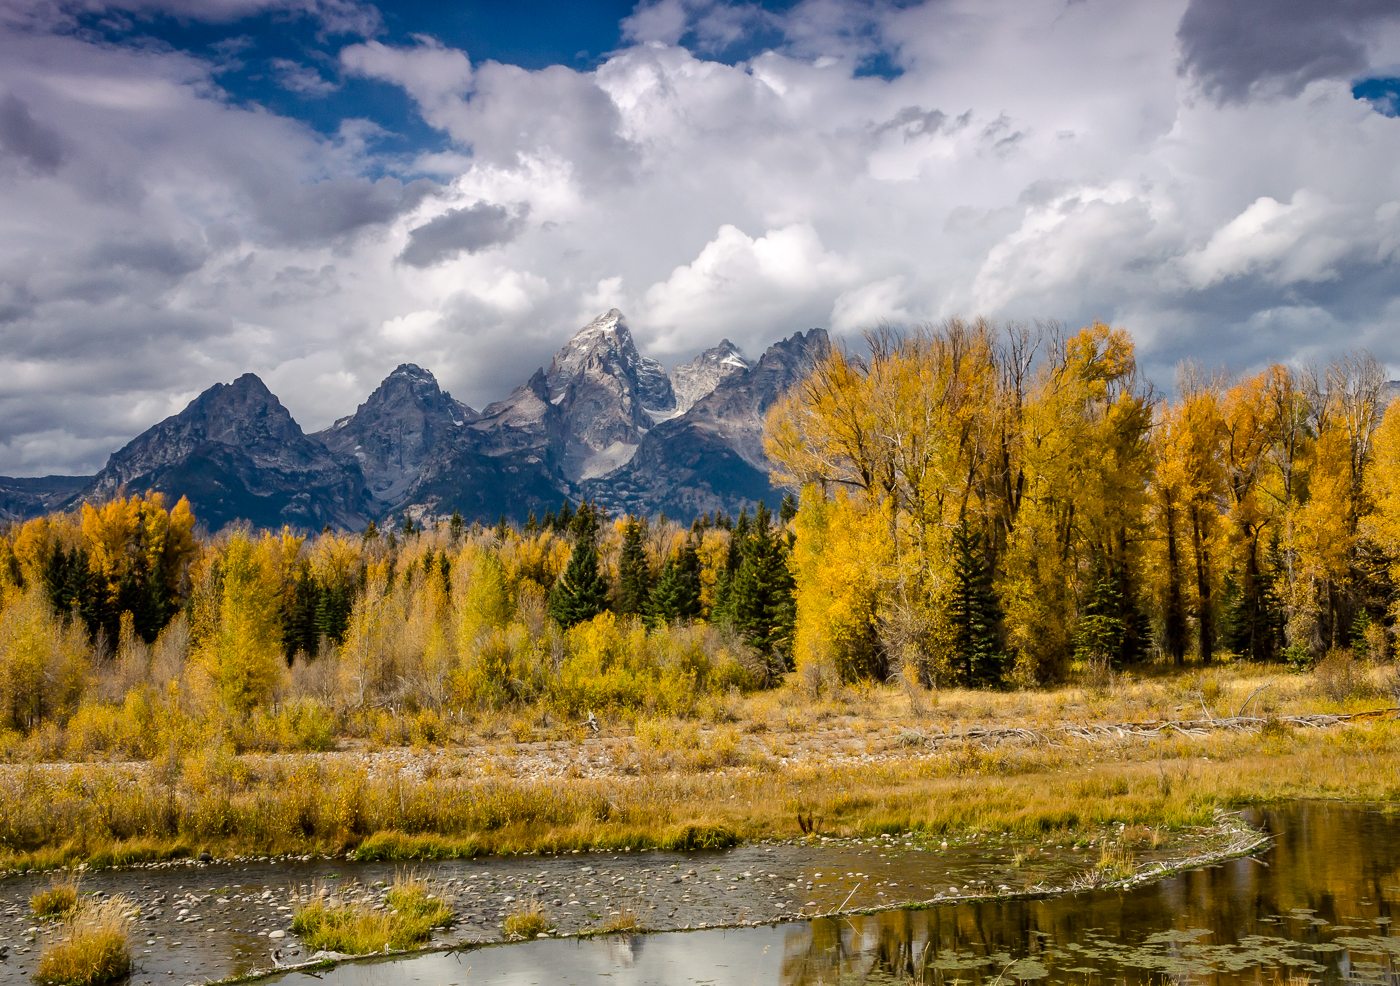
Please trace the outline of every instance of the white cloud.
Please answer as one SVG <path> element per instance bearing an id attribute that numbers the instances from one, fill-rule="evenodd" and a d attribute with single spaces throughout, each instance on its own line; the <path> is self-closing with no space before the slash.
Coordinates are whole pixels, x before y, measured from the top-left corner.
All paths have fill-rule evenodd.
<path id="1" fill-rule="evenodd" d="M 797 319 L 817 317 L 826 322 L 830 304 L 823 305 L 851 276 L 851 267 L 827 251 L 812 226 L 797 223 L 753 238 L 734 226 L 725 224 L 690 263 L 675 268 L 665 280 L 648 288 L 637 320 L 662 334 L 658 341 L 663 351 L 676 353 L 702 332 L 715 336 L 756 324 L 789 324 Z"/>
<path id="2" fill-rule="evenodd" d="M 754 356 L 775 339 L 818 324 L 850 336 L 883 320 L 915 322 L 954 314 L 1120 323 L 1137 334 L 1144 362 L 1165 387 L 1180 357 L 1243 367 L 1364 344 L 1399 367 L 1400 121 L 1377 113 L 1320 63 L 1243 65 L 1222 77 L 1215 48 L 1185 58 L 1179 31 L 1189 0 L 939 0 L 925 3 L 804 0 L 782 15 L 719 0 L 646 2 L 624 23 L 624 44 L 591 71 L 501 65 L 426 36 L 400 46 L 362 39 L 338 50 L 341 74 L 399 87 L 448 144 L 415 156 L 383 156 L 377 124 L 349 119 L 330 138 L 272 112 L 241 107 L 219 88 L 218 65 L 187 54 L 90 42 L 59 30 L 81 0 L 36 7 L 1 2 L 0 54 L 0 473 L 100 466 L 101 455 L 214 381 L 257 370 L 310 431 L 350 411 L 397 362 L 428 366 L 457 397 L 478 406 L 505 395 L 592 313 L 622 307 L 640 344 L 661 358 L 685 357 L 727 335 Z M 1362 44 L 1345 50 L 1377 70 L 1400 64 L 1400 33 L 1383 17 Z M 734 65 L 706 55 L 733 43 L 735 24 L 761 28 L 774 47 Z M 326 22 L 364 8 L 305 0 L 296 9 Z M 890 79 L 856 72 L 877 50 L 902 71 Z M 264 6 L 262 0 L 221 0 L 209 20 Z M 127 0 L 127 12 L 175 10 L 183 0 Z"/>

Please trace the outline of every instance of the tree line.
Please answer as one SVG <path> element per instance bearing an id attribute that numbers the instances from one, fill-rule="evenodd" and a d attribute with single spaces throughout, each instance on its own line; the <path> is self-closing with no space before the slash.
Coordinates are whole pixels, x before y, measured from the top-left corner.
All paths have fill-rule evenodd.
<path id="1" fill-rule="evenodd" d="M 386 531 L 372 524 L 362 533 L 231 530 L 216 537 L 201 536 L 187 500 L 171 505 L 154 492 L 33 520 L 0 531 L 0 748 L 6 729 L 23 736 L 46 726 L 95 723 L 124 703 L 136 719 L 92 729 L 139 734 L 135 720 L 169 714 L 232 726 L 270 715 L 314 720 L 277 726 L 302 731 L 364 729 L 381 713 L 442 722 L 458 714 L 543 703 L 571 716 L 585 709 L 688 709 L 709 695 L 770 684 L 788 668 L 795 606 L 789 567 L 791 502 L 777 518 L 767 511 L 703 517 L 687 528 L 666 519 L 612 518 L 593 503 L 570 504 L 519 527 L 466 524 L 459 515 L 425 526 L 408 519 Z"/>
<path id="2" fill-rule="evenodd" d="M 1387 656 L 1400 602 L 1400 409 L 1385 409 L 1386 376 L 1373 358 L 1355 353 L 1322 370 L 1275 366 L 1233 381 L 1183 366 L 1175 399 L 1163 399 L 1141 378 L 1129 334 L 1097 323 L 1076 333 L 953 320 L 905 334 L 884 330 L 869 334 L 868 356 L 834 351 L 770 413 L 765 446 L 781 481 L 803 491 L 795 522 L 795 662 L 853 677 L 907 676 L 926 684 L 1030 684 L 1063 678 L 1072 665 L 1108 669 L 1150 659 L 1211 662 L 1226 653 L 1254 660 L 1308 662 L 1337 647 Z"/>

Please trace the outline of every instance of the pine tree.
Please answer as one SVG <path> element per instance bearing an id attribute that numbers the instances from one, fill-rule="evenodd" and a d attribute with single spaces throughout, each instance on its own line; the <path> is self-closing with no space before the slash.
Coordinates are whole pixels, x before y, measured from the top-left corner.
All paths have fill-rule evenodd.
<path id="1" fill-rule="evenodd" d="M 1247 565 L 1240 580 L 1227 576 L 1221 626 L 1221 640 L 1226 649 L 1243 658 L 1258 661 L 1272 661 L 1280 659 L 1284 646 L 1284 615 L 1274 568 L 1260 565 L 1253 572 Z M 1276 541 L 1271 546 L 1270 556 L 1278 554 Z"/>
<path id="2" fill-rule="evenodd" d="M 552 589 L 549 600 L 549 614 L 566 628 L 591 619 L 607 608 L 608 587 L 598 570 L 597 548 L 593 536 L 586 536 L 577 539 L 564 573 Z"/>
<path id="3" fill-rule="evenodd" d="M 308 563 L 304 559 L 298 567 L 295 579 L 285 602 L 285 607 L 282 617 L 282 639 L 284 655 L 290 661 L 299 650 L 312 657 L 317 654 L 319 635 L 317 624 L 317 614 L 319 594 Z"/>
<path id="4" fill-rule="evenodd" d="M 619 562 L 619 581 L 616 611 L 619 615 L 640 615 L 646 613 L 652 578 L 644 546 L 644 523 L 630 517 L 625 527 Z"/>
<path id="5" fill-rule="evenodd" d="M 744 513 L 735 528 L 733 544 L 737 544 L 738 564 L 728 588 L 726 603 L 726 616 L 747 642 L 767 655 L 786 655 L 790 654 L 795 615 L 793 581 L 788 567 L 784 543 L 772 528 L 771 515 L 764 504 L 760 504 L 752 523 Z"/>
<path id="6" fill-rule="evenodd" d="M 798 503 L 795 497 L 790 493 L 785 493 L 780 505 L 779 516 L 781 523 L 787 524 L 795 518 L 798 510 Z"/>
<path id="7" fill-rule="evenodd" d="M 1117 668 L 1142 657 L 1145 649 L 1146 620 L 1136 603 L 1131 580 L 1123 570 L 1116 570 L 1103 558 L 1095 558 L 1091 572 L 1087 595 L 1074 631 L 1074 657 L 1090 666 Z"/>
<path id="8" fill-rule="evenodd" d="M 1000 604 L 993 588 L 993 572 L 986 559 L 983 537 L 963 520 L 952 533 L 952 572 L 953 590 L 947 611 L 953 629 L 954 651 L 952 663 L 959 683 L 976 687 L 1000 685 L 1006 662 L 1000 639 L 1002 616 Z"/>
<path id="9" fill-rule="evenodd" d="M 315 629 L 318 639 L 323 637 L 336 644 L 343 642 L 348 625 L 351 608 L 352 592 L 350 588 L 338 583 L 333 583 L 318 586 L 315 613 Z"/>
<path id="10" fill-rule="evenodd" d="M 676 558 L 666 561 L 656 585 L 650 595 L 649 613 L 655 622 L 668 623 L 699 618 L 701 611 L 701 567 L 697 551 L 692 541 L 687 541 Z"/>

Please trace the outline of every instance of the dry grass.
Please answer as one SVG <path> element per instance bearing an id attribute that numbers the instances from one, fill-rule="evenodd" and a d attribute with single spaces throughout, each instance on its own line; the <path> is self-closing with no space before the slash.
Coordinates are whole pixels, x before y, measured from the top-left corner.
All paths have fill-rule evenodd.
<path id="1" fill-rule="evenodd" d="M 553 924 L 542 905 L 537 901 L 531 901 L 512 910 L 503 921 L 502 928 L 503 936 L 508 940 L 526 940 L 536 938 L 551 931 Z"/>
<path id="2" fill-rule="evenodd" d="M 44 950 L 34 977 L 37 983 L 57 986 L 96 986 L 121 980 L 131 972 L 131 955 L 128 935 L 133 914 L 130 903 L 119 895 L 100 902 L 84 901 L 72 911 L 61 937 Z"/>
<path id="3" fill-rule="evenodd" d="M 407 949 L 430 940 L 432 929 L 448 924 L 453 916 L 450 904 L 423 879 L 400 877 L 388 892 L 382 909 L 362 901 L 351 902 L 341 901 L 323 889 L 318 889 L 311 899 L 296 908 L 293 915 L 292 930 L 308 949 L 332 951 L 350 954 L 368 954 L 381 951 Z"/>
<path id="4" fill-rule="evenodd" d="M 614 934 L 623 934 L 635 932 L 640 929 L 640 918 L 631 908 L 623 907 L 599 927 L 598 933 L 603 935 Z"/>
<path id="5" fill-rule="evenodd" d="M 56 875 L 47 887 L 35 892 L 30 899 L 31 912 L 37 917 L 59 917 L 69 914 L 78 904 L 79 883 L 77 877 L 70 874 Z"/>
<path id="6" fill-rule="evenodd" d="M 828 689 L 812 700 L 798 683 L 728 701 L 724 713 L 738 722 L 710 725 L 663 715 L 605 726 L 604 736 L 516 744 L 506 738 L 506 719 L 491 725 L 501 735 L 402 761 L 404 768 L 357 753 L 268 757 L 211 752 L 167 768 L 98 764 L 0 771 L 0 867 L 135 861 L 206 846 L 216 853 L 352 852 L 362 859 L 408 860 L 577 849 L 714 848 L 745 840 L 799 836 L 798 816 L 814 819 L 823 834 L 996 831 L 1031 834 L 1123 823 L 1165 829 L 1207 822 L 1216 808 L 1291 797 L 1340 797 L 1387 800 L 1400 796 L 1400 724 L 1384 719 L 1317 729 L 1289 726 L 1284 715 L 1357 711 L 1390 703 L 1382 689 L 1390 669 L 1358 664 L 1339 677 L 1361 685 L 1337 689 L 1335 669 L 1301 674 L 1275 666 L 1234 665 L 1118 677 L 1110 690 L 1072 685 L 1036 692 L 941 691 L 916 720 L 901 686 Z M 1066 724 L 1149 722 L 1234 716 L 1243 708 L 1259 721 L 1247 729 L 1074 737 L 1059 731 Z M 978 727 L 1025 728 L 1025 738 L 957 739 Z"/>

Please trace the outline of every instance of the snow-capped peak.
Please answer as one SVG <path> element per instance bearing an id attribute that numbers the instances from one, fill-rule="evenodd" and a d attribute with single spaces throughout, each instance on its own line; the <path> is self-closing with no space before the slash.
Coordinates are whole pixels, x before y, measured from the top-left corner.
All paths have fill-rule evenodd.
<path id="1" fill-rule="evenodd" d="M 750 365 L 736 345 L 728 339 L 723 339 L 717 345 L 706 350 L 687 362 L 679 365 L 672 371 L 671 377 L 676 399 L 676 414 L 683 413 L 714 390 L 723 379 L 749 371 Z"/>

